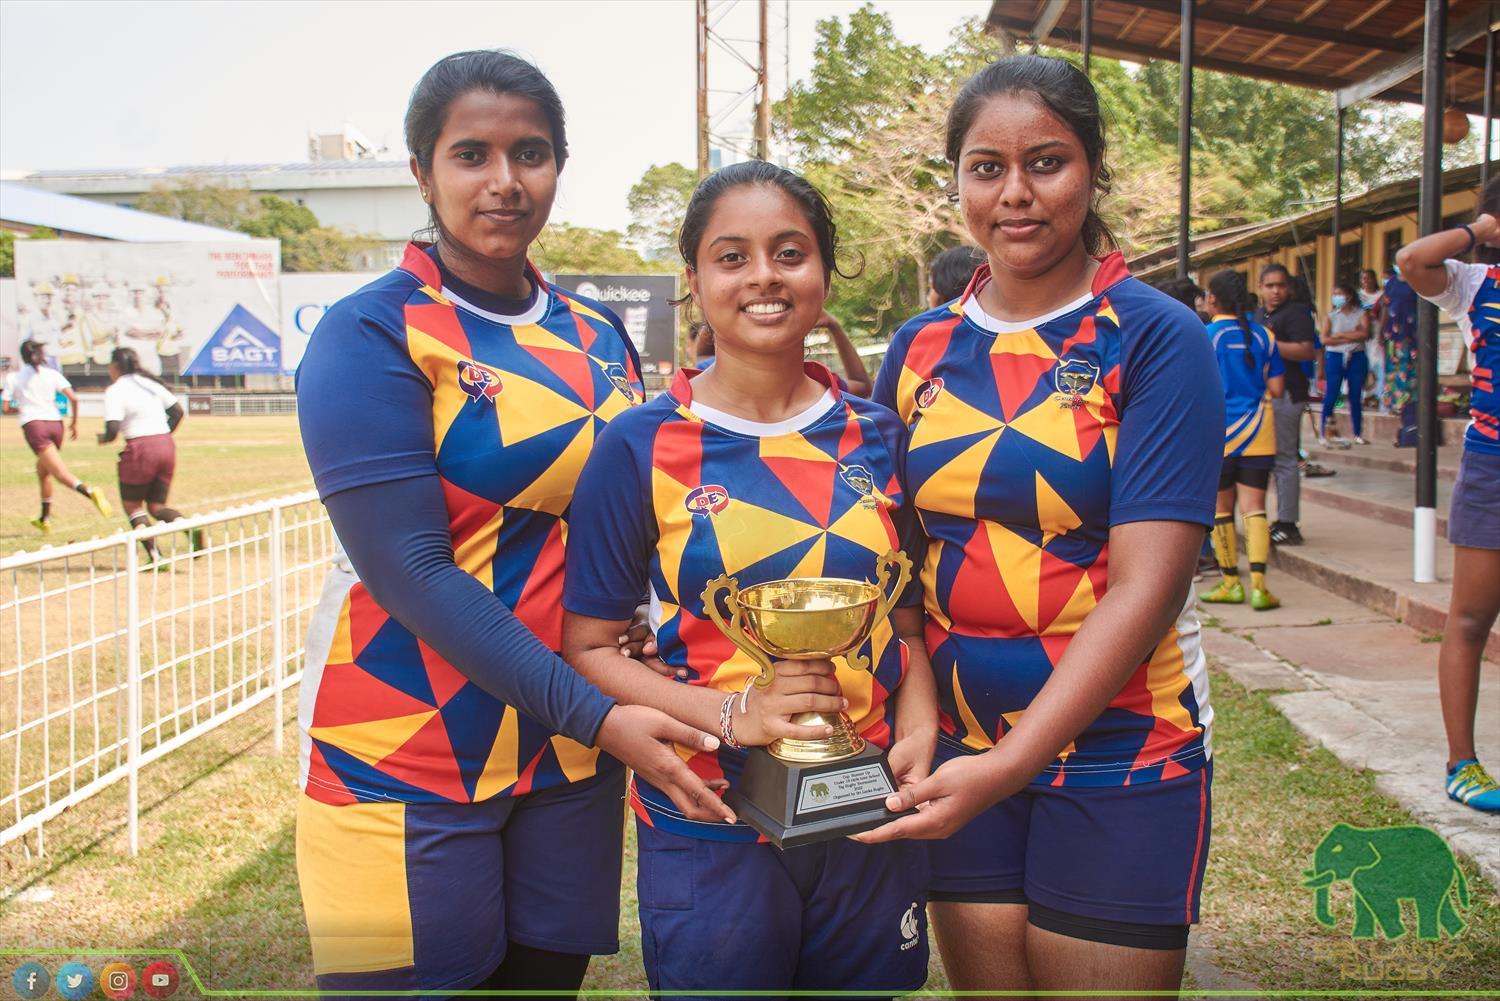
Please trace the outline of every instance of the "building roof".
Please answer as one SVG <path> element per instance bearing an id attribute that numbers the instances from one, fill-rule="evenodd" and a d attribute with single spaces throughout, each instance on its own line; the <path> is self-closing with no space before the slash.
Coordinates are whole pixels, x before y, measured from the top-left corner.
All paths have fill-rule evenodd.
<path id="1" fill-rule="evenodd" d="M 130 242 L 201 242 L 250 239 L 247 234 L 189 222 L 58 193 L 11 182 L 0 182 L 0 221 L 51 229 L 55 232 Z"/>
<path id="2" fill-rule="evenodd" d="M 189 180 L 200 180 L 246 186 L 254 190 L 274 190 L 332 188 L 408 187 L 416 184 L 406 160 L 323 160 L 286 163 L 267 163 L 49 170 L 9 174 L 8 179 L 54 190 L 65 190 L 92 194 L 142 192 L 158 185 L 173 186 Z"/>
<path id="3" fill-rule="evenodd" d="M 1328 203 L 1295 216 L 1285 217 L 1248 228 L 1242 227 L 1197 235 L 1192 238 L 1189 260 L 1192 269 L 1233 262 L 1268 253 L 1290 245 L 1301 245 L 1330 232 L 1334 205 L 1331 198 Z M 1421 178 L 1412 176 L 1344 199 L 1341 210 L 1340 231 L 1347 232 L 1369 220 L 1416 210 Z M 1176 243 L 1133 257 L 1129 263 L 1132 275 L 1143 280 L 1169 277 L 1176 270 Z M 1443 176 L 1443 190 L 1449 193 L 1477 188 L 1480 168 L 1478 164 L 1447 170 Z"/>
<path id="4" fill-rule="evenodd" d="M 1194 64 L 1199 68 L 1336 92 L 1339 107 L 1369 98 L 1420 103 L 1425 0 L 1195 0 Z M 1179 59 L 1181 0 L 1094 0 L 1090 42 L 1095 54 L 1138 62 Z M 1485 34 L 1500 16 L 1500 5 L 1491 6 L 1488 0 L 1448 0 L 1448 83 L 1452 102 L 1471 114 L 1482 114 Z M 1080 0 L 992 0 L 987 25 L 1060 48 L 1080 49 L 1083 4 Z"/>

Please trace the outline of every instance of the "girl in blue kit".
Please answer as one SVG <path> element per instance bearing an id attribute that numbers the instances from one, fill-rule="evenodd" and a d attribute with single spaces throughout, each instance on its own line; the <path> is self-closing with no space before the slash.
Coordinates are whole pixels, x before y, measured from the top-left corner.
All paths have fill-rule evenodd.
<path id="1" fill-rule="evenodd" d="M 875 624 L 867 649 L 871 670 L 853 670 L 846 660 L 778 662 L 769 688 L 753 686 L 760 669 L 721 634 L 702 606 L 705 585 L 726 572 L 744 586 L 782 578 L 820 576 L 875 580 L 880 556 L 895 548 L 920 562 L 920 547 L 902 485 L 905 431 L 892 411 L 843 392 L 826 367 L 803 362 L 803 339 L 818 324 L 835 266 L 835 229 L 823 197 L 800 176 L 763 161 L 728 167 L 702 181 L 688 206 L 680 241 L 693 301 L 715 333 L 717 362 L 707 371 L 681 372 L 667 394 L 619 418 L 600 436 L 574 494 L 565 598 L 564 653 L 581 674 L 621 703 L 654 706 L 697 728 L 720 733 L 720 749 L 681 748 L 694 772 L 719 788 L 738 777 L 748 748 L 782 737 L 820 739 L 832 729 L 794 724 L 788 718 L 803 710 L 846 712 L 864 740 L 889 750 L 889 764 L 903 786 L 927 775 L 939 725 L 915 582 L 899 597 L 896 612 Z M 637 776 L 630 793 L 640 844 L 638 888 L 645 964 L 651 989 L 709 996 L 720 990 L 855 990 L 886 996 L 916 990 L 926 980 L 925 851 L 917 846 L 868 846 L 842 839 L 778 850 L 729 813 L 717 824 L 687 818 L 646 776 Z M 667 677 L 618 653 L 616 640 L 644 592 Z"/>

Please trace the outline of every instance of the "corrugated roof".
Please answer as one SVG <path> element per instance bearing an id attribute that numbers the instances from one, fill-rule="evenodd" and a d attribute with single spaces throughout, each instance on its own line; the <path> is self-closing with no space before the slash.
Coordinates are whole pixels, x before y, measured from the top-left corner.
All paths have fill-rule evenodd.
<path id="1" fill-rule="evenodd" d="M 249 235 L 44 190 L 12 182 L 0 182 L 0 220 L 31 226 L 46 227 L 55 231 L 128 242 L 202 242 L 249 239 Z"/>
<path id="2" fill-rule="evenodd" d="M 368 173 L 376 171 L 393 171 L 409 177 L 409 163 L 404 160 L 321 160 L 284 163 L 217 164 L 205 165 L 182 165 L 163 167 L 135 167 L 38 170 L 19 175 L 19 179 L 54 180 L 111 178 L 139 178 L 193 176 L 242 176 L 272 174 L 336 173 Z"/>

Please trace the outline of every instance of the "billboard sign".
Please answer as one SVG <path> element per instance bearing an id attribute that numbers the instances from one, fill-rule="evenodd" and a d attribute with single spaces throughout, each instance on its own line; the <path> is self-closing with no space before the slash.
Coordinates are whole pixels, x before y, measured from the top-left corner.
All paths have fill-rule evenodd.
<path id="1" fill-rule="evenodd" d="M 585 275 L 559 273 L 553 279 L 557 285 L 602 304 L 619 317 L 641 358 L 643 374 L 670 375 L 675 369 L 676 324 L 671 300 L 677 297 L 677 278 L 671 275 Z"/>

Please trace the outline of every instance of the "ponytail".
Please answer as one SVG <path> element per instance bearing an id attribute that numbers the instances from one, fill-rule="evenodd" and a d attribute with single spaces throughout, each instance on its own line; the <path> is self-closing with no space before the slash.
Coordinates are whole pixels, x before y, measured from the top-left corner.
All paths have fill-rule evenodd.
<path id="1" fill-rule="evenodd" d="M 151 380 L 164 388 L 168 388 L 160 378 L 141 367 L 138 354 L 135 349 L 124 347 L 116 347 L 110 354 L 110 364 L 116 367 L 122 377 L 126 375 L 134 375 Z"/>
<path id="2" fill-rule="evenodd" d="M 1253 373 L 1257 371 L 1257 365 L 1253 350 L 1254 344 L 1253 332 L 1248 319 L 1249 296 L 1245 278 L 1238 272 L 1226 269 L 1217 272 L 1209 282 L 1209 288 L 1221 310 L 1232 313 L 1235 317 L 1244 339 L 1244 359 L 1247 369 Z"/>

